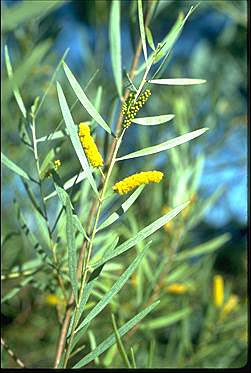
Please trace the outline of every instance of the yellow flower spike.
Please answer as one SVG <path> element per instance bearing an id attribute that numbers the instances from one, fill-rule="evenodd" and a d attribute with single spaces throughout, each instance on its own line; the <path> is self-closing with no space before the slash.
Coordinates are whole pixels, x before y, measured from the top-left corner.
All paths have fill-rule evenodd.
<path id="1" fill-rule="evenodd" d="M 61 165 L 61 161 L 58 159 L 54 161 L 54 169 L 57 170 L 59 169 Z"/>
<path id="2" fill-rule="evenodd" d="M 170 285 L 165 288 L 165 289 L 168 293 L 175 294 L 183 294 L 187 292 L 188 290 L 188 286 L 184 284 L 176 283 L 174 283 Z"/>
<path id="3" fill-rule="evenodd" d="M 129 192 L 133 189 L 143 184 L 147 184 L 152 182 L 159 183 L 162 179 L 164 175 L 162 172 L 158 171 L 145 171 L 147 172 L 142 172 L 134 174 L 126 178 L 121 181 L 116 183 L 113 187 L 114 191 L 120 194 L 125 194 Z"/>
<path id="4" fill-rule="evenodd" d="M 224 281 L 222 276 L 220 275 L 215 275 L 213 279 L 213 287 L 214 303 L 215 307 L 219 308 L 223 305 L 224 297 Z"/>
<path id="5" fill-rule="evenodd" d="M 48 296 L 47 294 L 46 300 L 45 298 L 46 303 L 52 306 L 57 306 L 55 305 L 63 304 L 63 300 L 54 294 L 49 294 Z"/>
<path id="6" fill-rule="evenodd" d="M 79 134 L 80 140 L 87 158 L 93 167 L 99 167 L 103 166 L 103 160 L 101 154 L 100 154 L 96 145 L 90 133 L 90 129 L 88 125 L 84 123 L 80 123 L 79 126 Z"/>
<path id="7" fill-rule="evenodd" d="M 225 318 L 225 317 L 235 309 L 238 303 L 239 299 L 237 295 L 233 294 L 232 294 L 227 302 L 223 307 L 221 314 L 221 319 Z"/>

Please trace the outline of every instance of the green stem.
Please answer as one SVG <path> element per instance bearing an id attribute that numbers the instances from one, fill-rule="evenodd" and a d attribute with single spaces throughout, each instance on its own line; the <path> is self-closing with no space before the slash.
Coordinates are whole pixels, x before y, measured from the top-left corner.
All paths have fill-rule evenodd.
<path id="1" fill-rule="evenodd" d="M 87 258 L 84 262 L 82 272 L 81 279 L 82 277 L 81 283 L 78 300 L 76 307 L 71 333 L 64 360 L 64 364 L 63 367 L 66 368 L 69 358 L 71 350 L 71 347 L 76 327 L 78 322 L 80 309 L 81 300 L 82 298 L 86 282 L 89 267 L 89 263 L 91 258 L 92 250 L 95 236 L 97 231 L 97 227 L 102 208 L 102 205 L 105 198 L 105 194 L 108 184 L 114 165 L 116 161 L 116 156 L 124 134 L 125 132 L 125 128 L 122 132 L 121 136 L 117 139 L 116 144 L 110 165 L 106 175 L 104 183 L 101 194 L 99 199 L 99 203 L 97 212 L 92 233 L 88 247 Z"/>

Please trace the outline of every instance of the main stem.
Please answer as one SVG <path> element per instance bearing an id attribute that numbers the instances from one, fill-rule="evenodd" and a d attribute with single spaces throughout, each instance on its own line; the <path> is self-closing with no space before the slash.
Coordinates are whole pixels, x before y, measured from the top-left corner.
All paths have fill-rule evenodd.
<path id="1" fill-rule="evenodd" d="M 106 175 L 103 187 L 101 193 L 97 212 L 91 237 L 88 248 L 87 258 L 83 266 L 82 273 L 82 279 L 79 294 L 78 300 L 74 316 L 73 325 L 66 352 L 64 362 L 64 368 L 66 368 L 68 360 L 70 355 L 71 347 L 76 327 L 78 322 L 81 302 L 86 282 L 91 255 L 94 241 L 97 230 L 97 227 L 102 208 L 102 206 L 109 181 L 116 159 L 117 153 L 123 137 L 125 130 L 124 128 L 120 137 L 116 141 L 116 145 L 108 171 Z"/>

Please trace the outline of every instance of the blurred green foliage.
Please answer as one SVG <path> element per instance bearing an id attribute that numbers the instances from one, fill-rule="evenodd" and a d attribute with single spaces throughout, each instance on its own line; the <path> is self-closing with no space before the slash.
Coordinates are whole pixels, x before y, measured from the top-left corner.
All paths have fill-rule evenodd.
<path id="1" fill-rule="evenodd" d="M 202 127 L 209 127 L 210 131 L 197 139 L 166 152 L 160 157 L 149 156 L 146 163 L 143 158 L 121 162 L 113 175 L 115 181 L 130 173 L 159 167 L 166 175 L 164 183 L 146 188 L 126 214 L 110 229 L 105 230 L 97 239 L 96 248 L 109 246 L 119 234 L 120 240 L 127 239 L 170 209 L 190 199 L 192 202 L 187 209 L 154 235 L 151 249 L 129 282 L 95 320 L 80 342 L 86 347 L 72 358 L 72 366 L 81 358 L 113 332 L 111 312 L 115 314 L 118 328 L 156 299 L 161 299 L 158 307 L 139 324 L 138 329 L 122 338 L 129 360 L 133 361 L 130 349 L 132 347 L 137 367 L 176 368 L 243 367 L 247 361 L 247 268 L 245 239 L 231 241 L 231 233 L 214 229 L 203 221 L 205 212 L 215 205 L 225 191 L 222 186 L 208 197 L 201 187 L 202 172 L 207 157 L 222 148 L 236 129 L 246 126 L 246 9 L 244 1 L 203 1 L 195 11 L 203 19 L 206 10 L 216 10 L 231 17 L 232 22 L 218 34 L 214 42 L 201 41 L 189 56 L 177 57 L 166 71 L 169 77 L 187 76 L 207 79 L 207 85 L 195 87 L 170 87 L 161 89 L 154 85 L 151 99 L 144 110 L 144 116 L 172 113 L 176 116 L 170 123 L 151 128 L 136 127 L 126 134 L 121 153 L 125 154 Z M 53 366 L 64 307 L 60 302 L 62 295 L 50 268 L 45 266 L 34 250 L 34 242 L 38 240 L 42 247 L 48 247 L 48 239 L 44 221 L 36 211 L 20 177 L 3 167 L 2 228 L 2 280 L 3 298 L 17 288 L 16 294 L 2 304 L 3 337 L 27 367 L 44 368 Z M 56 129 L 65 130 L 57 98 L 55 80 L 59 80 L 71 106 L 77 99 L 67 82 L 60 63 L 61 58 L 53 47 L 59 31 L 53 23 L 53 11 L 63 5 L 63 1 L 36 1 L 36 6 L 31 2 L 21 2 L 9 7 L 1 3 L 4 12 L 2 40 L 8 46 L 15 82 L 19 89 L 28 112 L 38 95 L 42 103 L 37 120 L 37 138 L 45 137 Z M 32 153 L 24 143 L 27 139 L 25 122 L 15 100 L 3 57 L 2 64 L 2 123 L 2 152 L 15 163 L 26 170 L 32 178 L 35 173 L 35 165 Z M 100 35 L 93 49 L 89 48 L 83 71 L 76 77 L 92 102 L 96 102 L 99 112 L 112 124 L 116 109 L 115 86 L 105 62 L 105 35 Z M 61 160 L 60 176 L 65 182 L 79 172 L 79 166 L 68 136 L 55 141 L 44 141 L 39 144 L 40 157 L 43 161 L 53 147 L 52 156 Z M 130 251 L 105 267 L 87 304 L 89 310 L 109 290 L 115 281 L 132 260 Z M 151 28 L 154 40 L 159 41 L 160 25 L 166 18 L 173 24 L 180 10 L 186 11 L 193 2 L 173 1 L 160 1 Z M 238 296 L 238 304 L 224 319 L 220 317 L 222 310 L 215 307 L 213 295 L 213 276 L 219 272 L 224 276 L 224 305 L 233 293 Z M 110 3 L 106 1 L 96 1 L 94 8 L 87 2 L 76 2 L 74 6 L 85 10 L 88 24 L 107 27 Z M 86 181 L 72 188 L 71 196 L 81 222 L 87 222 L 90 204 L 90 188 Z M 126 366 L 115 345 L 87 366 L 113 368 Z M 92 119 L 77 101 L 73 113 L 75 123 Z M 57 197 L 53 197 L 48 204 L 49 220 L 54 221 L 60 209 Z M 58 251 L 67 243 L 62 233 L 65 229 L 65 218 L 58 222 Z M 15 361 L 3 350 L 2 355 L 2 366 L 7 368 L 16 367 Z M 187 290 L 180 294 L 170 292 L 167 287 L 174 283 L 185 284 Z M 31 232 L 27 235 L 17 217 L 18 205 Z M 98 128 L 96 141 L 105 154 L 107 138 L 102 138 Z M 136 30 L 135 5 L 131 5 L 131 14 L 122 21 L 129 24 L 129 16 Z M 108 198 L 105 211 L 114 211 L 122 205 L 119 199 L 111 205 Z M 54 192 L 52 182 L 48 179 L 44 184 L 44 195 Z M 134 256 L 145 247 L 142 241 L 133 250 Z M 82 237 L 77 235 L 77 247 L 81 247 Z M 126 2 L 122 6 L 129 10 L 130 5 Z M 138 31 L 134 31 L 133 38 L 137 39 Z M 25 272 L 15 278 L 20 269 Z M 17 199 L 17 205 L 13 205 L 13 198 Z M 39 193 L 33 190 L 36 200 Z M 65 258 L 65 250 L 60 255 Z M 92 121 L 93 129 L 97 125 Z"/>

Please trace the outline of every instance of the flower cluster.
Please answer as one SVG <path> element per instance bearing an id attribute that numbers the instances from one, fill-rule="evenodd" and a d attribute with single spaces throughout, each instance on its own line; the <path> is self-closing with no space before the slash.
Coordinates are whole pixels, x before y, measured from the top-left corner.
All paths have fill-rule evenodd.
<path id="1" fill-rule="evenodd" d="M 88 125 L 84 123 L 80 123 L 79 126 L 79 134 L 80 140 L 87 158 L 93 167 L 98 167 L 103 166 L 103 160 L 101 154 L 100 154 L 96 145 L 90 133 L 90 129 Z"/>
<path id="2" fill-rule="evenodd" d="M 122 114 L 124 115 L 123 126 L 124 128 L 128 128 L 131 124 L 132 121 L 135 117 L 140 109 L 145 103 L 151 95 L 151 90 L 147 89 L 139 96 L 135 103 L 134 104 L 135 97 L 135 93 L 133 92 L 130 93 L 128 98 L 124 104 L 122 106 Z"/>
<path id="3" fill-rule="evenodd" d="M 214 301 L 215 307 L 219 308 L 220 307 L 222 306 L 224 299 L 224 281 L 222 276 L 220 275 L 215 275 L 213 280 L 214 288 L 213 287 L 214 293 Z"/>
<path id="4" fill-rule="evenodd" d="M 174 294 L 183 294 L 187 292 L 188 290 L 188 286 L 186 284 L 174 283 L 166 287 L 166 291 L 169 293 Z"/>
<path id="5" fill-rule="evenodd" d="M 162 172 L 158 171 L 145 171 L 147 172 L 142 172 L 134 174 L 126 178 L 121 181 L 116 183 L 113 187 L 114 191 L 120 194 L 125 194 L 129 192 L 133 189 L 143 184 L 147 184 L 151 182 L 159 183 L 162 179 L 164 174 Z"/>
<path id="6" fill-rule="evenodd" d="M 61 164 L 61 161 L 58 159 L 54 161 L 54 168 L 56 171 L 60 168 Z"/>

